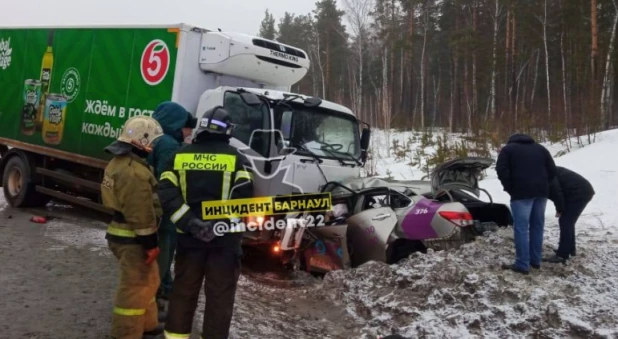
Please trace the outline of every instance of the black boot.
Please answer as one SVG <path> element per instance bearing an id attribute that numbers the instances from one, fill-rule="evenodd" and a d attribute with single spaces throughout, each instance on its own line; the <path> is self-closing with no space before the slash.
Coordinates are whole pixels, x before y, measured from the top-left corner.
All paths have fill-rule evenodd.
<path id="1" fill-rule="evenodd" d="M 528 275 L 529 273 L 529 272 L 516 267 L 515 265 L 509 264 L 503 264 L 501 267 L 506 270 L 510 270 L 514 272 L 519 273 L 524 275 Z"/>
<path id="2" fill-rule="evenodd" d="M 167 316 L 167 312 L 163 311 L 159 311 L 158 314 L 158 322 L 160 323 L 164 323 L 166 320 Z"/>
<path id="3" fill-rule="evenodd" d="M 153 330 L 146 332 L 143 333 L 143 338 L 146 339 L 156 339 L 163 338 L 164 330 L 164 326 L 163 324 L 159 324 Z"/>
<path id="4" fill-rule="evenodd" d="M 159 312 L 163 312 L 167 309 L 166 308 L 168 302 L 167 299 L 161 298 L 157 298 L 156 300 L 157 304 L 157 308 Z"/>
<path id="5" fill-rule="evenodd" d="M 563 258 L 557 255 L 555 255 L 549 258 L 544 258 L 543 261 L 550 263 L 560 263 L 565 264 L 567 260 L 566 258 Z"/>
<path id="6" fill-rule="evenodd" d="M 571 254 L 570 255 L 571 257 L 575 257 L 576 255 L 576 250 L 573 250 Z M 557 256 L 558 251 L 556 248 L 554 251 L 554 252 Z"/>

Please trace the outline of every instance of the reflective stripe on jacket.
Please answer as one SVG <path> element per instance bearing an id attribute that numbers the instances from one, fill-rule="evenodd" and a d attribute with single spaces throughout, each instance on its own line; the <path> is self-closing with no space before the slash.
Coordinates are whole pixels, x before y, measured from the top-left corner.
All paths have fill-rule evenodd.
<path id="1" fill-rule="evenodd" d="M 147 249 L 157 247 L 157 227 L 162 211 L 156 191 L 157 187 L 157 181 L 147 163 L 142 159 L 131 153 L 124 155 L 116 155 L 108 164 L 105 170 L 101 190 L 103 205 L 115 212 L 112 222 L 108 226 L 106 237 L 109 241 L 128 244 L 135 243 L 141 244 Z"/>
<path id="2" fill-rule="evenodd" d="M 179 233 L 187 233 L 187 227 L 190 221 L 195 218 L 202 219 L 201 202 L 206 201 L 212 201 L 247 198 L 253 197 L 253 174 L 251 173 L 249 161 L 225 140 L 199 140 L 195 143 L 187 145 L 178 150 L 174 158 L 168 165 L 160 177 L 159 196 L 165 213 L 169 213 L 171 221 L 175 224 Z M 219 221 L 231 222 L 229 217 L 220 219 L 212 220 L 213 224 Z M 229 232 L 241 232 L 242 230 L 233 229 Z"/>

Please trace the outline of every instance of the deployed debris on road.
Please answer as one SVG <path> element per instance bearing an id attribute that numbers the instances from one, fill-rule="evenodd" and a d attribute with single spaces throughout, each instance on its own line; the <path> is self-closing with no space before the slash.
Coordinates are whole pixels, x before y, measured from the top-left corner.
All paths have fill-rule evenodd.
<path id="1" fill-rule="evenodd" d="M 43 224 L 47 223 L 47 218 L 40 216 L 32 216 L 30 220 L 31 222 Z"/>

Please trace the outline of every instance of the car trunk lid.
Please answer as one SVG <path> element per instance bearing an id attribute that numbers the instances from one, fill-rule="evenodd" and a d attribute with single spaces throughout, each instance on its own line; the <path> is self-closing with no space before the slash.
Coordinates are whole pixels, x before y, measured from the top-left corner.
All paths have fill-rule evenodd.
<path id="1" fill-rule="evenodd" d="M 461 158 L 448 161 L 435 168 L 431 175 L 431 189 L 434 196 L 442 190 L 449 190 L 454 189 L 468 191 L 480 197 L 480 190 L 478 184 L 481 172 L 490 167 L 494 162 L 492 158 L 478 157 L 468 157 L 466 158 Z"/>

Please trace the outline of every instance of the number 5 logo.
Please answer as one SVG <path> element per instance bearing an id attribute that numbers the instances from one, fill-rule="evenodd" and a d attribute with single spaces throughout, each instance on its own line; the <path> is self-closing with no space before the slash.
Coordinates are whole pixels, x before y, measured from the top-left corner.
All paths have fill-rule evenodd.
<path id="1" fill-rule="evenodd" d="M 165 77 L 168 71 L 170 63 L 170 53 L 168 47 L 162 40 L 157 39 L 148 43 L 143 52 L 140 63 L 141 67 L 141 75 L 146 83 L 152 86 L 159 84 Z"/>

